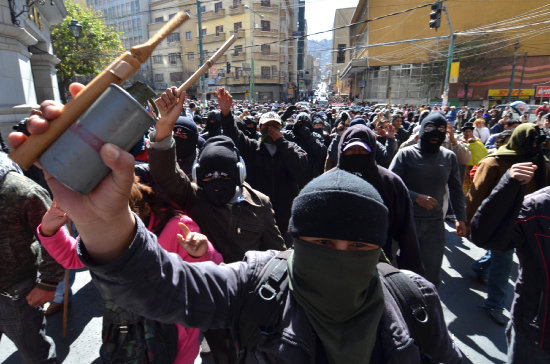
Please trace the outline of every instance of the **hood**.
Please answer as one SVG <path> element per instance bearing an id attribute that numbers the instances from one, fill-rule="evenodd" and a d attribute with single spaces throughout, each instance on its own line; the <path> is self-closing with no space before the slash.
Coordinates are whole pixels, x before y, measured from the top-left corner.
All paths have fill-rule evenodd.
<path id="1" fill-rule="evenodd" d="M 536 151 L 533 145 L 538 134 L 536 129 L 536 125 L 531 123 L 524 123 L 515 128 L 507 144 L 501 147 L 492 155 L 497 156 L 533 156 Z"/>
<path id="2" fill-rule="evenodd" d="M 340 167 L 341 158 L 343 154 L 343 149 L 349 144 L 353 142 L 359 141 L 363 142 L 369 146 L 371 150 L 370 154 L 372 164 L 375 164 L 375 158 L 377 147 L 376 137 L 374 133 L 370 128 L 365 125 L 361 124 L 357 124 L 353 126 L 346 129 L 342 135 L 340 139 L 338 151 L 338 167 Z"/>
<path id="3" fill-rule="evenodd" d="M 8 172 L 14 171 L 20 173 L 21 173 L 21 170 L 16 163 L 11 160 L 6 153 L 2 152 L 0 152 L 0 182 L 4 180 L 4 179 Z"/>

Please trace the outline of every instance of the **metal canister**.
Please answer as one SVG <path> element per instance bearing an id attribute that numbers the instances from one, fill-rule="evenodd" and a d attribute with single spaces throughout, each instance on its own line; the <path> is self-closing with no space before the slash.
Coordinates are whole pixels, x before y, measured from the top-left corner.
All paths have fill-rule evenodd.
<path id="1" fill-rule="evenodd" d="M 155 119 L 127 92 L 116 84 L 111 84 L 105 91 L 81 116 L 76 122 L 43 153 L 39 160 L 40 164 L 52 175 L 61 182 L 73 190 L 83 194 L 89 194 L 109 172 L 109 168 L 103 163 L 99 154 L 100 148 L 106 143 L 112 143 L 128 152 L 143 136 L 146 131 L 155 124 Z"/>

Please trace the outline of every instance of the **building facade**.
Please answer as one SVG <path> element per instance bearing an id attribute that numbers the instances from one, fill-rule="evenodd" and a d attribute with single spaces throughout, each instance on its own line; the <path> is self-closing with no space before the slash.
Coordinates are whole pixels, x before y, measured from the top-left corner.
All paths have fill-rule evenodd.
<path id="1" fill-rule="evenodd" d="M 151 21 L 151 15 L 149 7 L 151 0 L 80 0 L 79 4 L 83 5 L 85 1 L 86 6 L 90 7 L 94 10 L 98 10 L 102 12 L 106 25 L 112 27 L 117 31 L 122 33 L 121 38 L 124 48 L 128 50 L 133 46 L 143 43 L 148 39 L 148 26 Z M 139 80 L 151 84 L 152 80 L 151 63 L 151 59 L 147 62 L 143 63 L 140 69 L 132 76 L 131 81 Z"/>
<path id="2" fill-rule="evenodd" d="M 339 82 L 339 74 L 350 60 L 351 51 L 349 50 L 350 44 L 350 28 L 345 26 L 350 24 L 350 23 L 355 10 L 355 7 L 348 8 L 336 9 L 334 18 L 333 27 L 334 29 L 332 39 L 332 59 L 330 67 L 329 84 L 329 89 L 337 93 L 349 93 L 348 89 L 338 88 L 342 84 Z"/>
<path id="3" fill-rule="evenodd" d="M 59 24 L 68 13 L 62 0 L 55 0 L 47 1 L 42 4 L 38 2 L 29 7 L 25 0 L 0 0 L 0 65 L 0 93 L 3 97 L 0 101 L 0 130 L 5 137 L 11 130 L 11 126 L 20 120 L 28 116 L 31 109 L 37 107 L 39 103 L 46 99 L 60 100 L 55 66 L 59 63 L 59 59 L 54 56 L 50 38 L 50 28 L 54 25 Z"/>
<path id="4" fill-rule="evenodd" d="M 425 5 L 421 0 L 408 0 L 393 4 L 380 0 L 359 0 L 351 20 L 355 25 L 350 27 L 349 43 L 351 48 L 351 58 L 340 73 L 341 78 L 348 85 L 351 98 L 373 102 L 414 103 L 439 102 L 443 93 L 444 67 L 434 67 L 433 61 L 437 54 L 446 49 L 450 33 L 445 14 L 442 13 L 441 26 L 437 31 L 428 27 L 430 6 L 423 7 L 394 16 L 383 17 L 385 15 Z M 535 90 L 537 86 L 550 81 L 550 49 L 547 45 L 547 40 L 550 35 L 550 27 L 537 21 L 546 16 L 550 10 L 550 4 L 543 0 L 527 0 L 520 2 L 512 2 L 504 6 L 476 0 L 465 0 L 460 2 L 445 2 L 456 35 L 454 59 L 458 61 L 495 49 L 500 51 L 495 53 L 495 66 L 469 83 L 468 100 L 475 104 L 487 104 L 495 99 L 489 95 L 502 94 L 501 90 L 509 88 L 514 67 L 514 52 L 517 51 L 516 63 L 512 88 L 530 89 Z M 459 72 L 458 83 L 450 85 L 449 100 L 455 105 L 464 101 L 464 86 Z M 485 44 L 468 46 L 473 40 L 484 38 Z M 413 42 L 402 42 L 406 40 L 435 38 Z M 482 14 L 491 14 L 489 22 Z M 382 16 L 380 20 L 365 22 Z M 513 48 L 517 39 L 518 49 Z M 446 54 L 437 57 L 446 59 Z"/>

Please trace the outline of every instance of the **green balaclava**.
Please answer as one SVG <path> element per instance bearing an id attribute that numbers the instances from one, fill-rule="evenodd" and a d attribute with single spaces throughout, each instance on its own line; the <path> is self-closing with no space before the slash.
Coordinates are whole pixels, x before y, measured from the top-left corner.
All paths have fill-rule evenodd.
<path id="1" fill-rule="evenodd" d="M 370 243 L 380 246 L 385 240 L 388 226 L 388 211 L 374 187 L 364 180 L 343 170 L 337 170 L 318 177 L 305 186 L 293 203 L 289 229 L 294 238 L 295 248 L 289 261 L 289 285 L 292 296 L 304 310 L 313 328 L 323 345 L 329 363 L 369 363 L 377 337 L 377 330 L 384 306 L 383 293 L 376 266 L 380 253 L 380 249 L 365 251 L 336 250 L 298 239 L 302 236 Z"/>

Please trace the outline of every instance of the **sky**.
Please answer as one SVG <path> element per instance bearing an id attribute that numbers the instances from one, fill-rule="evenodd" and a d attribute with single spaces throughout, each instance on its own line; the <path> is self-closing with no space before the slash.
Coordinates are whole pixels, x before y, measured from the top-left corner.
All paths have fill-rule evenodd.
<path id="1" fill-rule="evenodd" d="M 340 8 L 354 7 L 358 4 L 359 0 L 305 0 L 305 15 L 308 27 L 308 34 L 331 29 L 333 26 L 335 9 Z M 320 40 L 323 39 L 332 39 L 332 32 L 325 33 L 310 37 L 308 39 Z"/>

